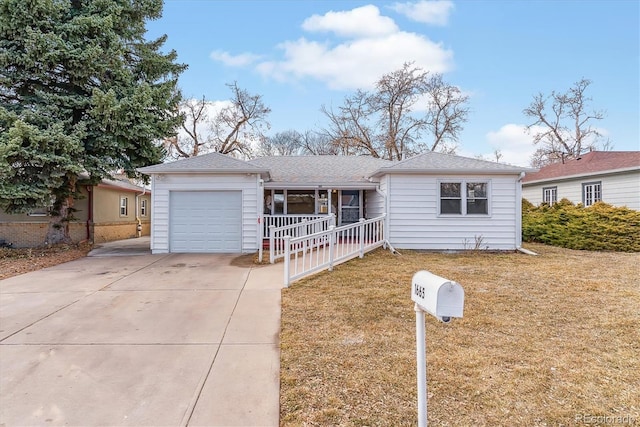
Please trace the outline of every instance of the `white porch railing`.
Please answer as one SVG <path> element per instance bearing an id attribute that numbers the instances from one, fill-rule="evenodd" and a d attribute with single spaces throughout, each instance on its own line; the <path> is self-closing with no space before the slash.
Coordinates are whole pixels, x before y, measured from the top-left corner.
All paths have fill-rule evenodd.
<path id="1" fill-rule="evenodd" d="M 332 213 L 331 215 L 323 215 L 315 219 L 307 219 L 303 218 L 301 221 L 278 227 L 271 225 L 268 229 L 270 260 L 272 264 L 278 259 L 285 257 L 285 235 L 294 238 L 313 234 L 328 230 L 331 226 L 335 226 L 335 217 Z"/>
<path id="2" fill-rule="evenodd" d="M 291 282 L 309 274 L 325 269 L 332 270 L 334 265 L 357 256 L 361 258 L 368 252 L 385 244 L 384 231 L 385 215 L 367 220 L 361 218 L 360 222 L 336 228 L 332 227 L 328 230 L 304 236 L 294 237 L 284 236 L 284 284 L 288 287 Z"/>
<path id="3" fill-rule="evenodd" d="M 269 228 L 272 226 L 277 227 L 275 228 L 291 225 L 303 221 L 308 221 L 322 218 L 326 218 L 329 216 L 326 214 L 322 214 L 314 215 L 316 214 L 293 215 L 273 215 L 266 214 L 262 216 L 264 217 L 264 232 L 263 236 L 268 237 L 269 235 Z"/>

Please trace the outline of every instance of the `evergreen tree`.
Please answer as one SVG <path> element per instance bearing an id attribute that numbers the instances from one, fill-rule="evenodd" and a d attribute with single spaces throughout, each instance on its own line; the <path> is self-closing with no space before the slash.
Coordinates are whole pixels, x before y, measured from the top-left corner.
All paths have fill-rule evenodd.
<path id="1" fill-rule="evenodd" d="M 175 62 L 177 55 L 174 51 L 164 55 L 160 50 L 167 36 L 151 41 L 145 41 L 145 21 L 161 17 L 162 0 L 0 0 L 0 207 L 11 213 L 26 212 L 37 207 L 51 205 L 51 220 L 46 242 L 51 244 L 69 241 L 68 224 L 73 215 L 73 196 L 78 194 L 78 179 L 88 177 L 88 183 L 95 184 L 116 170 L 123 170 L 133 178 L 136 168 L 160 162 L 164 154 L 155 142 L 172 134 L 182 118 L 175 115 L 179 98 L 176 78 L 187 66 Z"/>

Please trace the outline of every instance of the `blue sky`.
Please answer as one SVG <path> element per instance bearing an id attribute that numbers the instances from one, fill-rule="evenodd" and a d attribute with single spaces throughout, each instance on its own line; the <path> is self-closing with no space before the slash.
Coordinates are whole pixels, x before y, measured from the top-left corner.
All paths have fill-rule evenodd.
<path id="1" fill-rule="evenodd" d="M 457 86 L 470 97 L 470 114 L 460 139 L 458 154 L 470 156 L 484 155 L 489 159 L 494 149 L 500 149 L 507 163 L 527 165 L 534 147 L 522 128 L 530 122 L 522 113 L 537 93 L 550 94 L 552 90 L 564 92 L 583 77 L 593 81 L 588 91 L 594 109 L 605 110 L 606 118 L 596 123 L 617 150 L 640 150 L 640 2 L 635 0 L 583 1 L 423 1 L 401 2 L 371 1 L 166 0 L 162 18 L 148 23 L 148 39 L 167 33 L 166 49 L 176 49 L 180 62 L 190 65 L 180 78 L 180 85 L 185 96 L 221 101 L 230 97 L 225 83 L 234 82 L 253 94 L 260 94 L 271 109 L 269 134 L 290 129 L 301 131 L 320 128 L 327 125 L 320 106 L 341 106 L 345 96 L 360 88 L 369 88 L 375 79 L 411 60 L 427 71 L 441 72 L 447 82 Z"/>

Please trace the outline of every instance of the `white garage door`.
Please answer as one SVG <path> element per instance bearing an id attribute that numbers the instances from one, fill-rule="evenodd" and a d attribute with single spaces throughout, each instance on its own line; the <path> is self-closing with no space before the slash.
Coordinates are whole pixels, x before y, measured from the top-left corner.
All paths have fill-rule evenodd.
<path id="1" fill-rule="evenodd" d="M 170 252 L 183 253 L 187 252 L 198 253 L 241 253 L 242 221 L 242 191 L 171 191 L 170 196 Z"/>

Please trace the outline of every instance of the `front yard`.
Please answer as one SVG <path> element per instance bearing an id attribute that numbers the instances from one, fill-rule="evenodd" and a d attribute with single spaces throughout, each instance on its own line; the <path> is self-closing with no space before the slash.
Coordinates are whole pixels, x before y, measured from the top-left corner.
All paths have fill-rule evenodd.
<path id="1" fill-rule="evenodd" d="M 403 252 L 397 256 L 381 250 L 337 267 L 334 272 L 320 274 L 295 283 L 283 292 L 281 338 L 281 425 L 401 426 L 417 424 L 416 379 L 415 315 L 410 297 L 410 282 L 414 272 L 423 269 L 459 282 L 466 291 L 464 318 L 445 325 L 427 315 L 428 406 L 430 426 L 542 426 L 583 425 L 640 424 L 640 254 L 576 251 L 540 245 L 526 245 L 541 255 L 475 253 L 457 254 Z"/>

